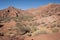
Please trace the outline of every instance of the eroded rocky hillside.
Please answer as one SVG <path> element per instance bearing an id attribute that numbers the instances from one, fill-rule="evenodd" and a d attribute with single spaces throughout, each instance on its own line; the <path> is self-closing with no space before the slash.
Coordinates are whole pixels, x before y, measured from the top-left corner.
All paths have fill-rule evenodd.
<path id="1" fill-rule="evenodd" d="M 34 9 L 36 8 L 29 9 L 27 10 L 23 10 L 15 8 L 11 6 L 5 9 L 0 10 L 0 40 L 6 40 L 4 39 L 8 40 L 40 40 L 38 39 L 44 40 L 43 38 L 47 38 L 45 40 L 55 40 L 55 36 L 56 36 L 56 40 L 59 40 L 60 38 L 59 39 L 60 35 L 60 4 L 47 4 L 49 5 L 42 6 L 38 8 Z M 41 36 L 40 37 L 40 35 L 41 35 Z M 38 38 L 37 39 L 37 37 L 38 37 Z M 49 38 L 50 36 L 50 39 Z M 52 37 L 53 37 L 53 38 L 52 39 Z M 34 38 L 35 39 L 33 39 L 33 38 Z"/>

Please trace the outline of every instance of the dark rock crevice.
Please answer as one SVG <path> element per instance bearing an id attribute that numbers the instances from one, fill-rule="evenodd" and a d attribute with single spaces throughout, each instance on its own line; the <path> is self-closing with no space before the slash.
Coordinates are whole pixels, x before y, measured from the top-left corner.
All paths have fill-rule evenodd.
<path id="1" fill-rule="evenodd" d="M 0 29 L 1 28 L 5 25 L 0 25 Z"/>

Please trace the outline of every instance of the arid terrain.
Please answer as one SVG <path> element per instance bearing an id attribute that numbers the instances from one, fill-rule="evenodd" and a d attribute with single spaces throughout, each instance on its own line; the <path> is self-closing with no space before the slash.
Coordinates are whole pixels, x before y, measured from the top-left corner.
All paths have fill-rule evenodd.
<path id="1" fill-rule="evenodd" d="M 25 10 L 20 9 L 10 6 L 8 8 L 2 9 L 0 11 L 0 40 L 60 40 L 60 4 L 47 4 L 49 5 L 45 5 L 37 8 L 32 8 Z"/>

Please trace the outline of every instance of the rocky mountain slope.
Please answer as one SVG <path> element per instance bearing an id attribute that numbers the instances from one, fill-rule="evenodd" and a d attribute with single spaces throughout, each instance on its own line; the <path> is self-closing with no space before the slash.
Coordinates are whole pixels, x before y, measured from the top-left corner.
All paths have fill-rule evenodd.
<path id="1" fill-rule="evenodd" d="M 9 40 L 38 40 L 39 39 L 44 40 L 43 38 L 47 38 L 45 40 L 54 40 L 56 39 L 55 38 L 57 39 L 55 40 L 58 40 L 60 39 L 60 4 L 47 4 L 49 5 L 42 6 L 38 8 L 35 9 L 35 8 L 24 10 L 18 9 L 11 6 L 5 9 L 0 10 L 0 40 L 6 40 L 4 39 Z M 55 37 L 53 36 L 57 36 Z M 40 37 L 40 35 L 41 35 L 41 36 Z M 38 37 L 39 38 L 37 38 L 37 37 Z M 52 39 L 52 37 L 53 37 L 53 38 Z M 34 38 L 35 39 L 33 39 L 33 38 Z M 49 39 L 49 38 L 50 38 L 51 39 Z"/>

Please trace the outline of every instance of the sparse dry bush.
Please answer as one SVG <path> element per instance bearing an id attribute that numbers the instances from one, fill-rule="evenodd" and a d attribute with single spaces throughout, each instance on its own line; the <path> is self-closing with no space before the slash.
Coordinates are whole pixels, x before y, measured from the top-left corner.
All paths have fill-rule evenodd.
<path id="1" fill-rule="evenodd" d="M 32 32 L 32 36 L 34 36 L 42 34 L 47 34 L 48 32 L 44 30 L 39 30 L 35 31 L 33 34 Z"/>
<path id="2" fill-rule="evenodd" d="M 22 25 L 24 24 L 22 23 L 17 23 L 17 27 L 20 29 L 18 29 L 20 33 L 20 34 L 25 35 L 23 34 L 29 33 L 31 29 L 30 28 L 30 27 Z"/>
<path id="3" fill-rule="evenodd" d="M 57 27 L 60 27 L 60 24 L 57 24 Z"/>
<path id="4" fill-rule="evenodd" d="M 15 36 L 20 33 L 18 33 L 18 28 L 14 26 L 15 27 L 10 27 L 8 28 L 8 32 L 5 33 L 5 35 L 10 37 Z"/>
<path id="5" fill-rule="evenodd" d="M 54 29 L 53 27 L 52 32 L 56 33 L 54 32 L 59 32 L 59 29 L 55 28 Z"/>
<path id="6" fill-rule="evenodd" d="M 56 24 L 54 24 L 50 27 L 52 28 L 56 27 Z"/>

